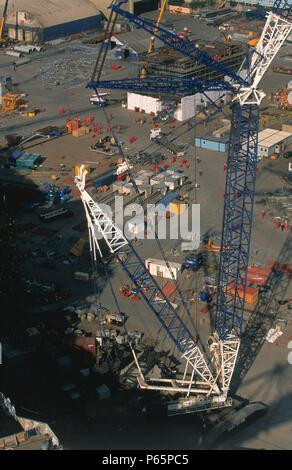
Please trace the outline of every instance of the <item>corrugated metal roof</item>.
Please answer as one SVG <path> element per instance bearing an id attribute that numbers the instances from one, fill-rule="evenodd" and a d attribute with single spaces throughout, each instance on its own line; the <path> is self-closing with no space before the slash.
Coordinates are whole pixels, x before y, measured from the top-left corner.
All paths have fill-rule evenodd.
<path id="1" fill-rule="evenodd" d="M 190 37 L 191 41 L 194 37 L 195 38 L 212 42 L 218 40 L 222 42 L 222 35 L 218 29 L 207 25 L 203 22 L 191 16 L 170 14 L 169 12 L 165 11 L 160 24 L 162 28 L 167 29 L 175 29 L 175 33 L 179 33 L 183 31 L 184 27 L 186 27 L 193 33 L 193 37 Z M 155 22 L 158 17 L 158 11 L 154 11 L 143 14 L 143 17 L 148 18 Z"/>
<path id="2" fill-rule="evenodd" d="M 260 132 L 259 131 L 258 138 L 258 142 L 267 138 L 279 132 L 278 130 L 267 128 Z"/>
<path id="3" fill-rule="evenodd" d="M 192 33 L 189 38 L 191 41 L 204 42 L 205 44 L 214 43 L 214 41 L 218 41 L 222 42 L 222 37 L 216 28 L 209 27 L 204 23 L 190 17 L 181 17 L 175 18 L 171 17 L 171 25 L 164 24 L 162 18 L 161 26 L 163 29 L 167 29 L 174 32 L 176 34 L 182 33 L 185 27 Z M 119 43 L 121 43 L 130 49 L 138 53 L 142 53 L 147 51 L 149 46 L 151 37 L 149 33 L 142 29 L 139 29 L 121 34 L 115 39 Z M 161 41 L 155 38 L 155 43 L 154 50 L 167 46 Z M 155 23 L 158 15 L 157 11 L 143 16 L 150 18 Z M 166 16 L 165 13 L 163 19 Z"/>
<path id="4" fill-rule="evenodd" d="M 10 24 L 15 24 L 15 12 L 25 12 L 31 17 L 24 21 L 28 26 L 31 21 L 33 26 L 38 26 L 47 27 L 97 15 L 100 13 L 99 9 L 96 5 L 96 0 L 13 0 L 8 2 L 7 23 Z M 3 11 L 4 5 L 4 0 L 0 0 L 0 11 Z"/>
<path id="5" fill-rule="evenodd" d="M 268 128 L 260 132 L 258 136 L 258 145 L 265 147 L 270 147 L 279 143 L 292 136 L 292 133 L 290 133 L 273 129 Z"/>
<path id="6" fill-rule="evenodd" d="M 143 53 L 147 51 L 149 47 L 151 37 L 149 33 L 142 29 L 132 31 L 123 33 L 117 36 L 113 36 L 112 40 L 128 48 L 134 52 Z M 154 50 L 166 46 L 163 42 L 155 38 Z"/>

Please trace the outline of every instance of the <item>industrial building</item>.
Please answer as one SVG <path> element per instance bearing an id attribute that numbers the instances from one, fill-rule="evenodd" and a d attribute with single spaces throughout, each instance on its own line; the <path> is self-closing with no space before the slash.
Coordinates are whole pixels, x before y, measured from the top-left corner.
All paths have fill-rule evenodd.
<path id="1" fill-rule="evenodd" d="M 160 4 L 160 0 L 130 0 L 124 4 L 123 3 L 122 9 L 128 11 L 136 15 L 144 14 L 146 12 L 153 11 L 157 9 Z M 110 3 L 103 0 L 91 0 L 101 12 L 102 11 L 106 18 L 108 18 L 110 11 L 108 7 Z"/>
<path id="2" fill-rule="evenodd" d="M 280 131 L 273 129 L 268 128 L 258 133 L 258 157 L 269 157 L 274 154 L 278 154 L 284 151 L 287 146 L 292 140 L 292 133 L 288 132 Z"/>
<path id="3" fill-rule="evenodd" d="M 149 34 L 145 31 L 139 28 L 138 30 L 127 32 L 117 36 L 112 36 L 110 42 L 111 48 L 115 48 L 115 56 L 120 59 L 125 59 L 129 58 L 132 60 L 138 60 L 139 56 L 145 54 L 149 46 Z M 158 40 L 157 41 L 156 45 L 157 49 L 165 47 L 164 43 Z"/>
<path id="4" fill-rule="evenodd" d="M 6 27 L 9 38 L 27 42 L 44 42 L 71 35 L 85 31 L 103 27 L 104 16 L 102 12 L 98 7 L 98 3 L 93 0 L 70 0 L 70 2 L 59 0 L 16 0 L 8 3 L 8 7 L 6 23 Z M 1 12 L 4 7 L 4 0 L 1 0 L 0 5 Z"/>
<path id="5" fill-rule="evenodd" d="M 213 136 L 206 136 L 204 137 L 196 137 L 195 140 L 195 146 L 199 148 L 211 150 L 221 152 L 227 152 L 228 148 L 228 136 L 221 136 L 220 138 Z"/>

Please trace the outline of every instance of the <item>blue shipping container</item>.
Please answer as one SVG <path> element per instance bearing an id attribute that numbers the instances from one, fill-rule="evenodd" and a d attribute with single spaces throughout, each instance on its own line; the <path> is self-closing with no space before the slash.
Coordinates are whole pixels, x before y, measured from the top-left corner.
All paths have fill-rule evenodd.
<path id="1" fill-rule="evenodd" d="M 195 146 L 200 148 L 204 148 L 210 150 L 221 152 L 227 152 L 228 148 L 228 143 L 227 138 L 225 142 L 225 140 L 217 140 L 216 138 L 204 137 L 196 137 L 195 140 Z"/>

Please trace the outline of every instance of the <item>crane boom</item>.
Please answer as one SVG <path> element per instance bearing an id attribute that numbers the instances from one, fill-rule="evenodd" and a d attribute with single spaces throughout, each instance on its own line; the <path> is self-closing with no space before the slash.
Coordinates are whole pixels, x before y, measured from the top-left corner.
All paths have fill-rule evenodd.
<path id="1" fill-rule="evenodd" d="M 138 255 L 133 247 L 124 236 L 121 230 L 114 225 L 112 221 L 104 212 L 99 204 L 92 199 L 85 189 L 85 178 L 87 173 L 82 165 L 76 178 L 76 185 L 80 191 L 81 197 L 87 217 L 88 226 L 94 241 L 98 246 L 98 234 L 102 234 L 111 252 L 119 262 L 148 305 L 160 322 L 182 355 L 188 363 L 196 372 L 207 387 L 202 393 L 207 393 L 210 389 L 219 392 L 213 376 L 200 349 L 196 344 L 193 336 L 174 308 L 168 300 Z"/>
<path id="2" fill-rule="evenodd" d="M 220 80 L 207 80 L 190 78 L 162 77 L 164 76 L 150 77 L 146 77 L 142 79 L 138 78 L 134 78 L 121 80 L 105 80 L 87 83 L 87 88 L 97 89 L 111 89 L 130 90 L 137 93 L 144 92 L 159 93 L 166 92 L 172 95 L 183 95 L 191 93 L 201 93 L 209 91 L 229 91 L 234 92 L 235 90 L 231 83 Z"/>

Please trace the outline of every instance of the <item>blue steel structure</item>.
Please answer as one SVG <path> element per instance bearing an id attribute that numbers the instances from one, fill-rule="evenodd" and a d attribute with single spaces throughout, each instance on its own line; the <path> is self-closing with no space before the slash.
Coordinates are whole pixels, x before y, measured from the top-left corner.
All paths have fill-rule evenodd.
<path id="1" fill-rule="evenodd" d="M 184 96 L 191 93 L 197 92 L 203 93 L 209 91 L 227 91 L 234 92 L 235 90 L 231 84 L 223 81 L 224 80 L 207 80 L 191 78 L 185 79 L 174 77 L 164 77 L 159 76 L 155 77 L 146 77 L 142 79 L 138 78 L 119 80 L 112 80 L 88 83 L 87 87 L 95 90 L 100 89 L 113 89 L 130 90 L 137 93 L 142 92 L 161 93 L 173 95 Z"/>
<path id="2" fill-rule="evenodd" d="M 247 98 L 246 102 L 234 101 L 232 105 L 232 124 L 229 138 L 224 203 L 224 208 L 215 318 L 215 336 L 221 345 L 222 366 L 217 367 L 217 375 L 221 374 L 221 384 L 224 394 L 228 393 L 229 385 L 232 375 L 241 336 L 248 263 L 250 246 L 257 162 L 257 141 L 259 117 L 259 103 Z M 193 352 L 196 345 L 197 336 L 194 337 L 166 298 L 157 284 L 132 246 L 88 197 L 87 206 L 92 207 L 89 226 L 94 222 L 107 238 L 107 233 L 114 237 L 109 243 L 112 251 L 151 309 L 155 314 L 176 345 L 178 349 L 210 388 L 210 394 L 219 392 L 216 381 L 203 356 Z M 110 6 L 113 11 L 125 17 L 183 54 L 215 70 L 223 76 L 229 77 L 229 81 L 218 80 L 210 81 L 196 80 L 181 84 L 183 90 L 185 85 L 192 93 L 209 90 L 217 86 L 221 90 L 233 91 L 237 95 L 242 88 L 244 92 L 252 86 L 248 81 L 199 50 L 195 45 L 166 31 L 147 20 L 137 17 L 119 8 L 125 1 L 114 0 Z M 113 81 L 102 82 L 93 80 L 86 86 L 97 90 L 106 83 L 106 88 L 116 88 L 148 92 L 156 87 L 156 91 L 167 93 L 177 88 L 177 81 L 172 77 L 160 81 L 155 77 L 148 77 L 141 79 L 124 81 L 120 83 Z M 291 6 L 287 0 L 275 0 L 274 11 L 285 19 L 292 19 Z M 247 76 L 251 77 L 260 61 L 265 59 L 264 53 L 257 53 L 257 58 Z M 232 350 L 228 346 L 233 342 Z M 257 99 L 256 89 L 253 94 Z M 159 294 L 162 300 L 157 300 Z"/>
<path id="3" fill-rule="evenodd" d="M 234 103 L 232 111 L 232 125 L 229 139 L 224 198 L 224 205 L 220 256 L 215 321 L 215 329 L 222 341 L 230 334 L 240 339 L 242 326 L 242 321 L 244 310 L 246 285 L 251 233 L 257 161 L 257 141 L 259 117 L 259 106 L 250 104 L 242 106 L 238 103 Z"/>

